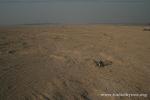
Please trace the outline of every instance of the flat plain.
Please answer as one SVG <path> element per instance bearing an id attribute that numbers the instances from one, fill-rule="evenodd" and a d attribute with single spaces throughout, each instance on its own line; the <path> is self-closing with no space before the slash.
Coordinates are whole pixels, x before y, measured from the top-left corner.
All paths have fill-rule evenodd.
<path id="1" fill-rule="evenodd" d="M 144 31 L 144 26 L 112 25 L 38 25 L 26 25 L 24 26 L 2 27 L 0 29 L 0 100 L 150 100 L 150 83 L 150 31 Z M 116 94 L 120 93 L 137 94 L 146 94 L 148 95 L 134 97 L 114 96 L 102 96 L 102 94 L 112 94 Z M 113 63 L 107 66 L 101 67 L 97 66 L 93 61 L 99 59 L 110 61 Z"/>

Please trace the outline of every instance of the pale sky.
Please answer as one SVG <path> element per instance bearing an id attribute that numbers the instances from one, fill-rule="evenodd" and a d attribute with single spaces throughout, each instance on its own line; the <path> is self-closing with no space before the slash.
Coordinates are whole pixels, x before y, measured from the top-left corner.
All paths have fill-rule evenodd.
<path id="1" fill-rule="evenodd" d="M 137 24 L 150 23 L 150 0 L 0 0 L 0 25 L 7 25 L 22 24 L 43 23 L 58 23 L 67 24 L 65 23 L 73 24 L 77 24 L 98 23 L 128 23 Z"/>

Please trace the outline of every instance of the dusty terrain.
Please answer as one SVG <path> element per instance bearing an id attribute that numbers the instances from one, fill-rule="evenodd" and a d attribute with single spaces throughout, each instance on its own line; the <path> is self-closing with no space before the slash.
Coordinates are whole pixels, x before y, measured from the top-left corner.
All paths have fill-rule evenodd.
<path id="1" fill-rule="evenodd" d="M 34 26 L 29 26 L 1 27 L 0 30 L 0 100 L 150 100 L 149 93 L 150 95 L 150 31 L 144 31 L 142 26 L 101 25 L 66 25 L 62 26 L 60 25 Z M 103 93 L 129 93 L 133 94 L 137 93 L 142 94 L 147 94 L 147 97 L 142 96 L 140 97 L 123 97 L 110 96 L 105 97 L 100 95 Z M 107 66 L 103 67 L 98 67 L 94 62 L 95 59 L 102 59 L 112 61 L 112 65 Z"/>

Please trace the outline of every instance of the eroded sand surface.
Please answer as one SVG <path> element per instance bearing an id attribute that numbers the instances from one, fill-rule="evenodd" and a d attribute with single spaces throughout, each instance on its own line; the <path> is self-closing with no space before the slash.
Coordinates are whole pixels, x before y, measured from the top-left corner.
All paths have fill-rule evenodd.
<path id="1" fill-rule="evenodd" d="M 0 100 L 150 100 L 149 96 L 147 97 L 104 97 L 99 95 L 102 93 L 141 93 L 150 94 L 150 31 L 143 31 L 143 27 L 141 26 L 97 25 L 80 25 L 68 26 L 70 25 L 63 26 L 59 26 L 30 26 L 10 27 L 0 28 Z M 93 59 L 100 59 L 98 58 L 109 60 L 113 62 L 112 65 L 101 68 L 97 67 L 93 61 Z"/>

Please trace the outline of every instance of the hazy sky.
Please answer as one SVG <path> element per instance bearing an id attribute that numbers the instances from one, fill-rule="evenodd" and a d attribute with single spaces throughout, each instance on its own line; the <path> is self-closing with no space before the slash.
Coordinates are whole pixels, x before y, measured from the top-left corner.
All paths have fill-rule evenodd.
<path id="1" fill-rule="evenodd" d="M 72 23 L 70 24 L 76 23 L 105 23 L 150 23 L 150 0 L 0 0 L 0 25 L 22 24 L 43 23 Z"/>

